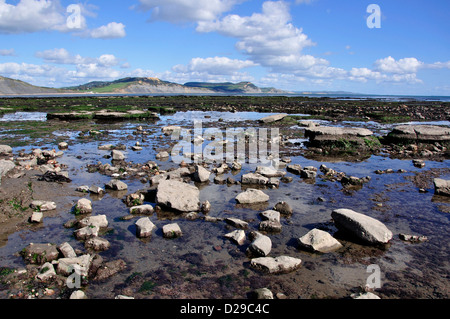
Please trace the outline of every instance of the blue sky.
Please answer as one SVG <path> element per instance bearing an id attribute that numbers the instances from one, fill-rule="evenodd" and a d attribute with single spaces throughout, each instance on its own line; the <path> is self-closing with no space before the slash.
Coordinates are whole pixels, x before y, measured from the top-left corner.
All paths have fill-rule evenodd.
<path id="1" fill-rule="evenodd" d="M 143 0 L 120 1 L 88 0 L 82 2 L 59 0 L 0 0 L 0 75 L 26 81 L 36 85 L 58 87 L 76 85 L 98 80 L 113 80 L 128 76 L 157 77 L 163 80 L 179 83 L 192 81 L 229 82 L 250 81 L 261 87 L 274 87 L 291 91 L 347 91 L 372 94 L 427 95 L 450 95 L 450 1 L 436 0 L 421 1 L 415 0 L 303 0 L 265 1 L 243 0 Z M 380 11 L 367 10 L 370 4 L 375 4 Z"/>

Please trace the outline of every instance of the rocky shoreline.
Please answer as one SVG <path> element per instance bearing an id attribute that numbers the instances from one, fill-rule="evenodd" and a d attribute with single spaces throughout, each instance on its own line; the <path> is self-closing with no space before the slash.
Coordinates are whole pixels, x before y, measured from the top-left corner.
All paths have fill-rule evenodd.
<path id="1" fill-rule="evenodd" d="M 197 221 L 200 228 L 207 222 L 229 230 L 218 236 L 227 240 L 233 254 L 245 253 L 248 259 L 243 271 L 254 271 L 259 276 L 291 274 L 313 266 L 297 256 L 276 253 L 282 248 L 273 242 L 285 229 L 292 214 L 298 214 L 284 200 L 275 200 L 276 204 L 267 208 L 267 203 L 273 202 L 272 191 L 293 182 L 293 175 L 303 182 L 314 184 L 320 179 L 332 184 L 337 181 L 346 192 L 370 187 L 371 176 L 354 176 L 333 169 L 324 164 L 316 166 L 291 163 L 298 149 L 290 143 L 283 130 L 292 133 L 292 118 L 286 113 L 251 124 L 255 126 L 280 127 L 280 159 L 270 159 L 271 165 L 259 165 L 249 171 L 238 158 L 230 163 L 208 163 L 190 153 L 180 164 L 164 170 L 160 166 L 171 157 L 170 134 L 178 127 L 170 126 L 158 127 L 159 140 L 168 142 L 159 146 L 155 159 L 139 163 L 127 161 L 127 151 L 138 152 L 146 147 L 141 142 L 128 147 L 111 140 L 114 144 L 98 143 L 98 150 L 106 155 L 97 163 L 86 163 L 84 169 L 90 174 L 99 174 L 110 179 L 103 184 L 85 185 L 73 185 L 69 167 L 58 162 L 72 143 L 58 143 L 59 150 L 34 148 L 27 152 L 14 153 L 12 148 L 7 145 L 0 146 L 1 160 L 2 227 L 9 233 L 39 225 L 50 215 L 64 210 L 73 214 L 73 218 L 62 225 L 83 248 L 73 248 L 70 242 L 52 242 L 30 243 L 17 253 L 27 265 L 22 269 L 1 268 L 0 277 L 3 298 L 90 298 L 84 292 L 91 283 L 104 281 L 131 270 L 133 262 L 122 258 L 103 258 L 102 253 L 114 249 L 114 244 L 104 237 L 114 231 L 107 213 L 96 209 L 90 196 L 104 196 L 112 193 L 121 200 L 126 213 L 119 220 L 129 223 L 137 240 L 148 242 L 158 235 L 169 241 L 187 237 L 184 221 Z M 352 158 L 383 153 L 390 157 L 414 160 L 416 168 L 426 164 L 420 160 L 443 161 L 448 159 L 450 131 L 447 127 L 424 125 L 397 126 L 385 136 L 375 136 L 371 130 L 351 127 L 324 127 L 315 125 L 304 129 L 304 136 L 310 140 L 301 154 L 314 157 L 343 155 Z M 427 236 L 390 230 L 382 221 L 353 210 L 349 207 L 328 211 L 330 223 L 327 227 L 312 227 L 308 233 L 300 237 L 292 238 L 296 250 L 314 254 L 328 254 L 345 250 L 349 242 L 385 252 L 395 239 L 417 243 L 427 243 Z M 218 209 L 207 200 L 201 200 L 202 190 L 211 185 L 226 188 L 238 186 L 240 190 L 234 197 L 234 204 L 241 209 L 257 212 L 259 217 L 255 220 L 228 213 L 226 219 L 210 213 Z M 143 291 L 153 291 L 152 283 L 146 289 L 144 278 L 136 274 L 123 289 L 117 289 L 116 298 L 139 298 L 144 296 Z M 441 178 L 433 178 L 435 193 L 440 196 L 449 196 L 449 181 Z M 76 267 L 81 267 L 81 285 L 75 289 L 68 287 L 67 283 Z M 147 135 L 141 125 L 136 125 L 131 138 L 145 140 Z M 169 214 L 179 221 L 162 223 L 151 217 Z M 406 171 L 390 169 L 374 171 L 378 176 Z M 144 187 L 132 191 L 128 183 L 137 179 Z M 285 287 L 274 294 L 276 298 L 282 298 L 289 289 Z M 224 245 L 214 245 L 214 251 L 221 252 Z M 330 228 L 338 228 L 340 236 L 336 236 Z M 89 134 L 89 139 L 95 141 L 97 134 Z M 262 292 L 264 296 L 273 295 L 270 290 Z M 12 225 L 9 231 L 4 227 L 9 221 Z M 380 298 L 375 293 L 364 297 Z M 141 283 L 140 289 L 132 288 L 136 283 Z M 361 292 L 371 292 L 366 286 Z M 199 163 L 192 163 L 192 159 L 198 159 Z M 59 203 L 52 200 L 60 197 Z M 224 128 L 231 124 L 223 123 Z"/>

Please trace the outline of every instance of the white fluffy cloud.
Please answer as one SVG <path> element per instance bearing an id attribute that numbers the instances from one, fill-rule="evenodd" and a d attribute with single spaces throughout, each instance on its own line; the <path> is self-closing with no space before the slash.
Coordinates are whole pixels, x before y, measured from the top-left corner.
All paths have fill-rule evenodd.
<path id="1" fill-rule="evenodd" d="M 137 8 L 144 11 L 151 11 L 151 15 L 150 20 L 161 20 L 176 23 L 194 22 L 214 20 L 215 19 L 225 12 L 229 11 L 234 5 L 244 1 L 242 0 L 199 0 L 195 1 L 179 0 L 139 0 L 140 3 Z"/>
<path id="2" fill-rule="evenodd" d="M 93 38 L 98 39 L 109 39 L 122 38 L 126 36 L 125 28 L 125 24 L 114 22 L 112 22 L 108 24 L 92 30 L 88 30 L 84 35 L 84 36 Z"/>
<path id="3" fill-rule="evenodd" d="M 97 58 L 83 57 L 79 54 L 75 55 L 71 54 L 70 52 L 63 48 L 55 48 L 57 49 L 36 52 L 35 56 L 43 59 L 47 63 L 61 64 L 74 65 L 83 65 L 95 64 L 102 67 L 110 67 L 115 66 L 119 64 L 119 59 L 113 55 L 109 54 L 104 54 Z"/>
<path id="4" fill-rule="evenodd" d="M 21 0 L 15 5 L 6 3 L 6 0 L 0 0 L 0 33 L 12 34 L 34 32 L 46 30 L 58 30 L 64 27 L 66 19 L 63 13 L 64 11 L 59 1 L 43 0 Z"/>
<path id="5" fill-rule="evenodd" d="M 399 74 L 405 74 L 416 73 L 422 66 L 423 68 L 424 63 L 420 61 L 415 58 L 404 58 L 397 61 L 393 57 L 389 56 L 389 57 L 382 59 L 377 60 L 374 64 L 375 70 L 382 72 L 388 73 Z"/>
<path id="6" fill-rule="evenodd" d="M 236 49 L 245 54 L 253 61 L 262 66 L 270 68 L 274 72 L 284 72 L 287 67 L 293 72 L 308 69 L 315 65 L 324 65 L 329 63 L 325 60 L 302 54 L 302 49 L 315 45 L 301 29 L 295 27 L 291 22 L 288 4 L 282 1 L 274 2 L 268 1 L 263 3 L 261 13 L 255 13 L 251 16 L 243 17 L 236 15 L 229 15 L 220 20 L 210 21 L 199 21 L 197 28 L 197 32 L 217 32 L 223 35 L 238 39 L 236 45 Z"/>
<path id="7" fill-rule="evenodd" d="M 4 0 L 0 0 L 0 34 L 13 34 L 30 33 L 44 31 L 48 31 L 73 32 L 74 35 L 87 37 L 108 39 L 125 37 L 125 27 L 122 23 L 112 22 L 104 26 L 99 27 L 92 30 L 88 30 L 85 15 L 93 15 L 86 6 L 90 5 L 77 4 L 73 4 L 66 7 L 62 6 L 59 0 L 19 0 L 17 4 L 9 4 Z"/>
<path id="8" fill-rule="evenodd" d="M 225 57 L 212 57 L 208 58 L 194 58 L 186 65 L 177 65 L 173 67 L 173 71 L 180 73 L 199 72 L 203 72 L 214 75 L 231 75 L 240 70 L 249 67 L 256 66 L 255 62 L 249 61 L 245 61 L 236 59 L 232 59 Z"/>

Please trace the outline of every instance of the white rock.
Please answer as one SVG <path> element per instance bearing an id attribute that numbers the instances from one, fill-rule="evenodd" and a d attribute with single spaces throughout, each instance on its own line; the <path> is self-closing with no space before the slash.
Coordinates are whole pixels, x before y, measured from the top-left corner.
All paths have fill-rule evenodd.
<path id="1" fill-rule="evenodd" d="M 158 152 L 160 153 L 156 154 L 155 158 L 156 156 L 156 159 L 166 159 L 170 157 L 170 154 L 166 151 L 161 151 L 163 152 Z"/>
<path id="2" fill-rule="evenodd" d="M 41 212 L 55 210 L 56 208 L 56 204 L 55 202 L 47 201 L 35 200 L 31 202 L 30 207 L 33 209 L 35 209 Z"/>
<path id="3" fill-rule="evenodd" d="M 279 171 L 274 168 L 270 166 L 258 166 L 255 172 L 256 173 L 260 174 L 266 177 L 281 177 L 287 174 L 283 171 Z"/>
<path id="4" fill-rule="evenodd" d="M 36 275 L 36 279 L 37 279 L 44 282 L 50 279 L 55 276 L 56 276 L 56 273 L 53 264 L 49 262 L 46 262 L 46 263 L 42 265 L 40 269 L 38 274 Z"/>
<path id="5" fill-rule="evenodd" d="M 164 180 L 159 182 L 157 189 L 156 200 L 157 204 L 181 212 L 191 212 L 200 210 L 199 189 L 196 187 L 183 182 L 177 181 L 168 180 Z"/>
<path id="6" fill-rule="evenodd" d="M 135 223 L 136 227 L 136 233 L 137 237 L 142 238 L 150 237 L 152 231 L 157 228 L 156 227 L 151 221 L 148 217 L 145 217 L 141 218 Z"/>
<path id="7" fill-rule="evenodd" d="M 435 190 L 435 194 L 438 195 L 450 196 L 450 180 L 446 180 L 438 178 L 436 178 L 432 181 L 434 182 Z"/>
<path id="8" fill-rule="evenodd" d="M 72 246 L 67 242 L 64 243 L 58 246 L 58 250 L 62 253 L 65 258 L 73 258 L 77 257 L 77 256 Z"/>
<path id="9" fill-rule="evenodd" d="M 164 225 L 163 228 L 163 237 L 168 238 L 174 238 L 182 236 L 182 232 L 178 224 L 176 223 L 171 223 L 173 224 Z"/>
<path id="10" fill-rule="evenodd" d="M 282 120 L 283 119 L 287 116 L 289 115 L 287 114 L 274 114 L 276 115 L 272 115 L 265 117 L 261 118 L 259 121 L 263 123 L 270 123 Z"/>
<path id="11" fill-rule="evenodd" d="M 342 245 L 333 237 L 328 233 L 324 231 L 317 229 L 313 229 L 303 236 L 298 239 L 299 246 L 305 249 L 317 252 L 327 253 L 333 251 L 342 247 Z"/>
<path id="12" fill-rule="evenodd" d="M 236 230 L 229 233 L 225 234 L 225 237 L 231 240 L 237 244 L 239 245 L 243 245 L 246 239 L 245 231 L 243 230 Z"/>
<path id="13" fill-rule="evenodd" d="M 267 256 L 270 252 L 272 247 L 272 243 L 270 238 L 269 237 L 258 232 L 253 232 L 254 239 L 247 249 L 247 253 L 248 253 L 253 256 L 263 257 Z"/>
<path id="14" fill-rule="evenodd" d="M 75 237 L 80 240 L 86 240 L 92 237 L 98 236 L 99 227 L 91 225 L 88 226 L 84 227 L 83 227 L 79 229 L 74 232 Z"/>
<path id="15" fill-rule="evenodd" d="M 119 180 L 114 179 L 112 180 L 106 184 L 105 183 L 105 188 L 119 191 L 124 190 L 125 190 L 128 188 L 127 184 Z"/>
<path id="16" fill-rule="evenodd" d="M 250 188 L 236 196 L 236 201 L 241 204 L 250 204 L 257 203 L 266 202 L 269 200 L 269 196 L 260 190 Z"/>
<path id="17" fill-rule="evenodd" d="M 105 192 L 103 188 L 96 186 L 92 186 L 89 188 L 89 192 L 95 194 L 101 194 Z"/>
<path id="18" fill-rule="evenodd" d="M 85 243 L 85 248 L 90 249 L 92 249 L 96 251 L 104 251 L 110 248 L 111 245 L 109 241 L 103 238 L 97 237 L 91 237 L 93 238 L 89 238 Z"/>
<path id="19" fill-rule="evenodd" d="M 209 179 L 211 174 L 212 173 L 203 167 L 204 166 L 199 165 L 195 165 L 194 180 L 201 183 L 209 181 Z"/>
<path id="20" fill-rule="evenodd" d="M 280 222 L 280 212 L 273 210 L 268 210 L 261 213 L 260 214 L 264 221 L 265 220 Z"/>
<path id="21" fill-rule="evenodd" d="M 338 209 L 333 211 L 331 215 L 337 228 L 350 232 L 362 240 L 371 244 L 386 244 L 392 239 L 393 233 L 381 222 L 373 218 L 349 209 Z"/>
<path id="22" fill-rule="evenodd" d="M 97 226 L 98 228 L 107 227 L 108 225 L 108 221 L 106 215 L 97 215 L 95 216 L 91 216 L 84 218 L 81 220 L 79 222 L 80 227 L 93 226 Z"/>
<path id="23" fill-rule="evenodd" d="M 88 276 L 88 274 L 91 263 L 93 257 L 88 254 L 73 258 L 61 258 L 58 260 L 57 273 L 64 276 L 69 276 L 74 273 L 75 268 L 77 268 L 77 273 L 83 276 Z"/>
<path id="24" fill-rule="evenodd" d="M 367 293 L 356 293 L 351 295 L 351 298 L 354 299 L 381 299 L 381 298 L 373 293 L 369 292 L 365 292 Z"/>
<path id="25" fill-rule="evenodd" d="M 76 299 L 74 300 L 81 299 L 87 299 L 87 297 L 85 293 L 81 290 L 76 290 L 78 291 L 75 291 L 71 294 L 69 299 Z"/>
<path id="26" fill-rule="evenodd" d="M 43 213 L 41 212 L 33 212 L 32 217 L 31 215 L 30 221 L 33 223 L 41 223 L 43 218 Z"/>
<path id="27" fill-rule="evenodd" d="M 76 191 L 85 193 L 89 192 L 89 186 L 85 185 L 81 186 L 80 186 L 76 188 Z"/>
<path id="28" fill-rule="evenodd" d="M 269 180 L 269 178 L 257 173 L 250 173 L 246 174 L 243 174 L 241 177 L 241 183 L 244 184 L 264 185 L 268 184 Z"/>
<path id="29" fill-rule="evenodd" d="M 112 150 L 111 154 L 112 158 L 112 160 L 124 160 L 125 158 L 125 156 L 121 151 L 117 150 Z"/>
<path id="30" fill-rule="evenodd" d="M 148 204 L 144 204 L 146 205 L 141 205 L 135 206 L 130 208 L 130 214 L 145 214 L 149 215 L 153 214 L 154 210 L 153 206 L 152 206 Z"/>
<path id="31" fill-rule="evenodd" d="M 234 218 L 226 218 L 225 221 L 226 222 L 231 225 L 237 228 L 243 229 L 247 229 L 248 227 L 248 223 L 240 219 Z"/>
<path id="32" fill-rule="evenodd" d="M 0 145 L 0 155 L 8 155 L 12 153 L 13 151 L 11 147 L 7 145 Z"/>
<path id="33" fill-rule="evenodd" d="M 297 258 L 286 256 L 280 256 L 275 258 L 271 257 L 265 257 L 253 258 L 251 261 L 251 266 L 256 269 L 273 274 L 283 273 L 287 273 L 295 270 L 301 266 L 301 260 Z"/>
<path id="34" fill-rule="evenodd" d="M 78 213 L 83 214 L 88 214 L 92 212 L 92 203 L 89 199 L 83 198 L 78 200 L 76 205 L 75 208 Z"/>

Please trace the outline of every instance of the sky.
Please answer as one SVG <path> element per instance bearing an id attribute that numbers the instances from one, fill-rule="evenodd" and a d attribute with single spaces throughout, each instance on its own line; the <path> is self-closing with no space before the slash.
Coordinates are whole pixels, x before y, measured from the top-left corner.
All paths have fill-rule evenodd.
<path id="1" fill-rule="evenodd" d="M 416 95 L 450 95 L 450 0 L 292 0 L 270 1 L 240 0 L 88 0 L 80 2 L 76 0 L 0 0 L 0 75 L 47 87 L 67 87 L 95 81 L 110 81 L 126 77 L 156 77 L 162 80 L 181 84 L 194 81 L 215 82 L 234 82 L 249 81 L 260 87 L 270 87 L 297 92 L 320 91 L 344 91 L 369 94 Z"/>

